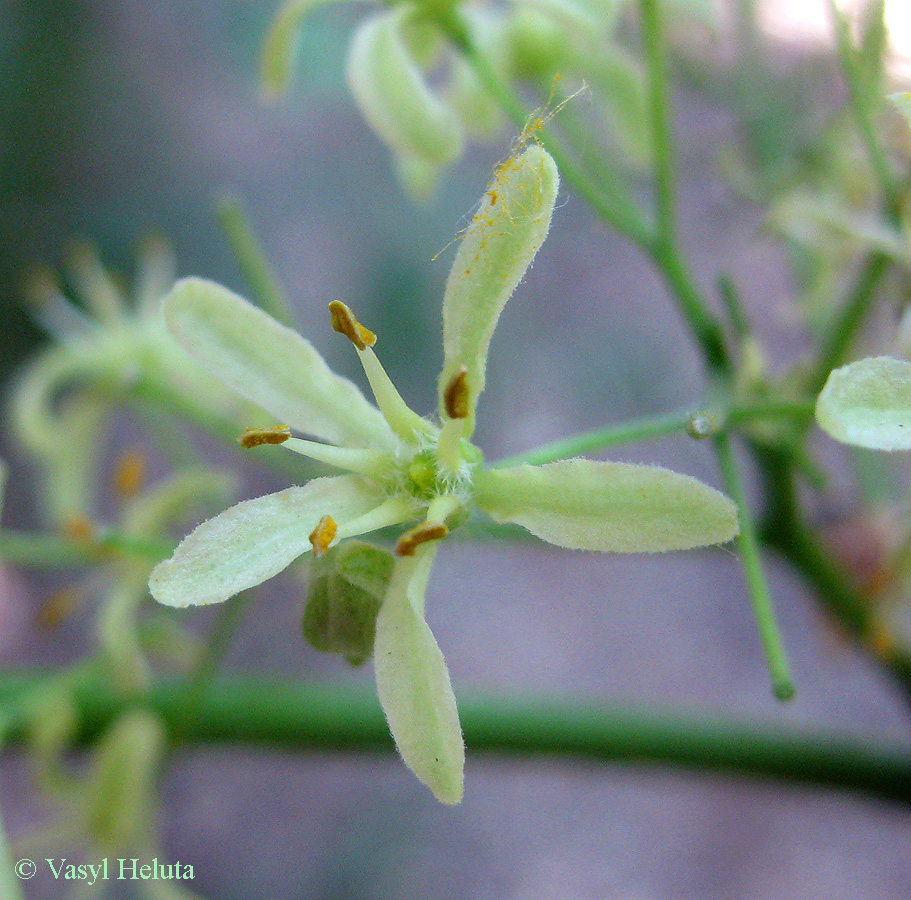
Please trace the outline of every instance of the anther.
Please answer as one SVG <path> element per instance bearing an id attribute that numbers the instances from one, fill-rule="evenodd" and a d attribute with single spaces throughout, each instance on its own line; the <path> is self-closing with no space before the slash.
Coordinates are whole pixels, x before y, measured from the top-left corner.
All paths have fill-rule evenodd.
<path id="1" fill-rule="evenodd" d="M 349 307 L 341 301 L 334 301 L 328 305 L 331 317 L 331 325 L 334 330 L 348 337 L 358 350 L 365 350 L 376 343 L 377 336 L 358 321 Z"/>
<path id="2" fill-rule="evenodd" d="M 338 530 L 337 522 L 329 515 L 325 515 L 320 520 L 316 527 L 310 535 L 309 539 L 313 547 L 313 553 L 315 557 L 321 556 L 329 547 L 336 535 Z"/>
<path id="3" fill-rule="evenodd" d="M 413 556 L 417 547 L 424 543 L 434 540 L 439 540 L 446 537 L 448 533 L 448 527 L 442 523 L 425 522 L 404 533 L 399 539 L 395 547 L 395 553 L 399 556 Z"/>
<path id="4" fill-rule="evenodd" d="M 443 394 L 443 402 L 446 415 L 452 419 L 464 419 L 468 417 L 470 412 L 470 394 L 467 381 L 467 367 L 461 366 L 445 387 Z"/>
<path id="5" fill-rule="evenodd" d="M 291 436 L 291 432 L 289 426 L 273 426 L 266 428 L 248 428 L 238 439 L 239 443 L 247 449 L 267 444 L 275 445 L 285 443 Z"/>

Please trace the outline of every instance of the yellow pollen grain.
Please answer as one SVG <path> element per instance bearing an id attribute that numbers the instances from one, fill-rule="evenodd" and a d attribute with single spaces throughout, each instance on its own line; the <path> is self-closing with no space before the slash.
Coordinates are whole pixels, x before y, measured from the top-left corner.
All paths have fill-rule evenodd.
<path id="1" fill-rule="evenodd" d="M 310 535 L 309 539 L 313 547 L 313 553 L 315 557 L 321 556 L 328 548 L 337 533 L 338 527 L 336 521 L 329 515 L 325 515 L 320 520 L 316 527 Z"/>
<path id="2" fill-rule="evenodd" d="M 469 408 L 470 394 L 467 379 L 467 369 L 462 365 L 448 383 L 443 392 L 444 408 L 447 416 L 452 419 L 466 419 L 469 414 Z"/>
<path id="3" fill-rule="evenodd" d="M 418 546 L 429 541 L 445 538 L 448 534 L 448 527 L 442 523 L 433 523 L 425 522 L 404 533 L 399 539 L 394 550 L 397 556 L 413 556 Z"/>
<path id="4" fill-rule="evenodd" d="M 123 499 L 128 499 L 134 497 L 144 485 L 147 468 L 147 457 L 142 453 L 135 450 L 129 450 L 121 457 L 114 474 L 114 487 L 118 496 Z"/>
<path id="5" fill-rule="evenodd" d="M 377 336 L 358 321 L 349 307 L 340 301 L 334 301 L 328 305 L 331 317 L 331 325 L 334 330 L 348 337 L 358 350 L 364 350 L 376 344 Z"/>
<path id="6" fill-rule="evenodd" d="M 267 444 L 275 445 L 284 443 L 292 436 L 289 426 L 282 425 L 265 428 L 248 428 L 238 439 L 239 443 L 247 449 Z"/>

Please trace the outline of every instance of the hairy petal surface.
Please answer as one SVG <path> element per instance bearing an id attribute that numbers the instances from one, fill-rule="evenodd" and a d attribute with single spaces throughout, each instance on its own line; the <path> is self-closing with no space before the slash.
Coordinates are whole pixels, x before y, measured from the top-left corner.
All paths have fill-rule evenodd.
<path id="1" fill-rule="evenodd" d="M 469 395 L 469 435 L 472 431 L 476 401 L 484 386 L 488 348 L 498 319 L 506 303 L 525 274 L 548 232 L 559 185 L 559 174 L 553 159 L 540 146 L 532 145 L 519 156 L 507 160 L 498 168 L 460 245 L 447 281 L 443 304 L 444 348 L 445 360 L 440 379 L 441 413 L 445 413 L 443 394 L 453 377 L 464 367 Z"/>
<path id="2" fill-rule="evenodd" d="M 478 506 L 498 522 L 515 522 L 547 542 L 572 549 L 621 552 L 655 552 L 685 549 L 728 541 L 739 533 L 736 507 L 725 495 L 695 479 L 660 467 L 575 459 L 538 466 L 525 465 L 482 472 L 476 482 Z"/>
<path id="3" fill-rule="evenodd" d="M 347 475 L 312 480 L 302 487 L 294 487 L 240 503 L 200 525 L 180 543 L 172 557 L 156 566 L 149 580 L 149 589 L 155 599 L 164 604 L 177 607 L 221 602 L 276 575 L 311 547 L 309 536 L 324 515 L 330 515 L 340 524 L 374 509 L 383 499 L 361 476 Z"/>
<path id="4" fill-rule="evenodd" d="M 454 694 L 443 656 L 424 618 L 424 596 L 435 549 L 426 546 L 411 557 L 399 557 L 396 561 L 391 580 L 377 619 L 374 652 L 378 695 L 398 750 L 404 762 L 442 803 L 457 804 L 463 796 L 464 747 Z"/>
<path id="5" fill-rule="evenodd" d="M 378 409 L 369 403 L 353 383 L 331 371 L 321 356 L 309 342 L 226 288 L 205 279 L 189 278 L 179 281 L 165 301 L 165 312 L 168 328 L 190 355 L 209 371 L 239 394 L 267 411 L 282 424 L 331 442 L 351 446 L 391 446 L 396 442 Z"/>
<path id="6" fill-rule="evenodd" d="M 816 414 L 819 425 L 834 438 L 842 442 L 879 450 L 911 450 L 911 362 L 887 357 L 875 357 L 861 360 L 832 371 L 817 401 Z"/>
<path id="7" fill-rule="evenodd" d="M 414 10 L 406 8 L 379 13 L 362 24 L 355 33 L 349 51 L 347 63 L 347 81 L 350 89 L 368 123 L 390 148 L 407 158 L 438 166 L 447 165 L 462 153 L 463 138 L 457 116 L 432 93 L 403 40 L 400 30 Z"/>

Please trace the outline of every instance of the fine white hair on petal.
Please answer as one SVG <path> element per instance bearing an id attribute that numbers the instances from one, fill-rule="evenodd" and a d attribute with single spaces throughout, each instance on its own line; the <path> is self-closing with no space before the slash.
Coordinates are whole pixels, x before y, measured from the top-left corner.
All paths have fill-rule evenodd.
<path id="1" fill-rule="evenodd" d="M 571 458 L 541 466 L 526 465 L 484 471 L 476 478 L 477 505 L 496 521 L 520 524 L 538 537 L 553 544 L 572 549 L 621 552 L 657 552 L 686 549 L 726 542 L 739 533 L 737 508 L 725 495 L 693 478 L 659 467 Z"/>
<path id="2" fill-rule="evenodd" d="M 149 580 L 149 589 L 155 599 L 166 605 L 181 607 L 221 602 L 276 575 L 311 547 L 309 536 L 323 516 L 330 515 L 340 524 L 368 512 L 383 500 L 372 484 L 359 476 L 345 475 L 313 480 L 301 487 L 294 487 L 243 502 L 204 522 L 182 541 L 171 558 L 156 566 Z"/>
<path id="3" fill-rule="evenodd" d="M 444 658 L 424 617 L 424 597 L 435 550 L 432 545 L 424 545 L 414 556 L 397 558 L 393 572 L 377 621 L 374 655 L 378 695 L 398 750 L 404 762 L 442 803 L 457 804 L 463 796 L 464 745 L 455 699 Z"/>

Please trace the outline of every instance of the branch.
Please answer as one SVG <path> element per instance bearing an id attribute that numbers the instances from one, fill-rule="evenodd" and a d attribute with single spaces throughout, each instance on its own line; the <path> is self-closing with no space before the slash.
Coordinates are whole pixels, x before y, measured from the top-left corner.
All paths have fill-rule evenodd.
<path id="1" fill-rule="evenodd" d="M 900 803 L 911 803 L 911 754 L 903 747 L 864 744 L 852 739 L 825 734 L 802 733 L 756 722 L 734 722 L 636 706 L 606 706 L 601 702 L 584 704 L 557 698 L 492 699 L 472 698 L 459 701 L 467 748 L 472 753 L 482 752 L 515 757 L 557 756 L 603 762 L 660 763 L 692 770 L 730 773 L 783 780 L 792 783 L 856 790 Z M 286 678 L 234 678 L 218 680 L 209 685 L 184 733 L 187 744 L 261 745 L 284 750 L 393 752 L 393 744 L 378 702 L 362 690 L 291 682 Z M 175 682 L 160 682 L 147 694 L 130 701 L 116 698 L 103 678 L 91 675 L 79 688 L 77 700 L 82 720 L 81 741 L 92 739 L 131 703 L 149 704 L 173 729 L 186 710 L 184 693 Z M 22 700 L 47 676 L 30 672 L 0 675 L 0 702 L 20 725 Z M 22 740 L 20 726 L 12 737 Z"/>

